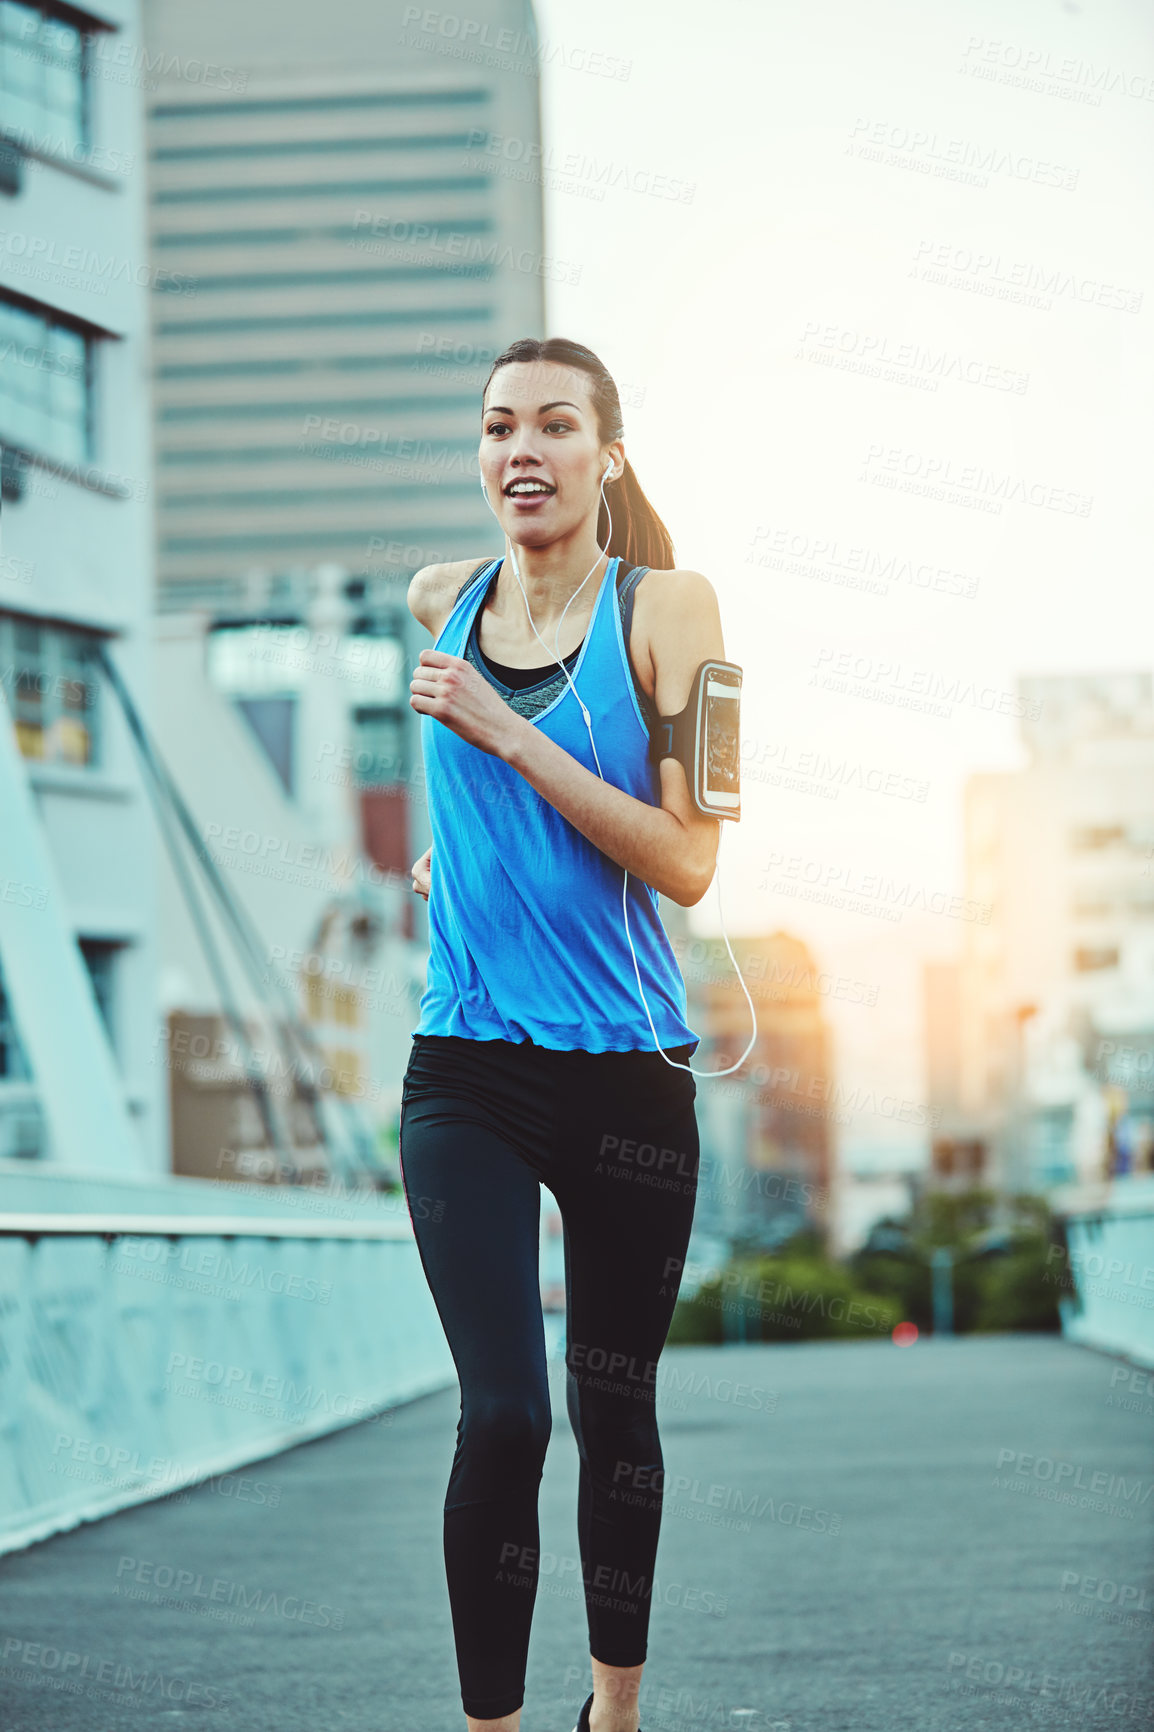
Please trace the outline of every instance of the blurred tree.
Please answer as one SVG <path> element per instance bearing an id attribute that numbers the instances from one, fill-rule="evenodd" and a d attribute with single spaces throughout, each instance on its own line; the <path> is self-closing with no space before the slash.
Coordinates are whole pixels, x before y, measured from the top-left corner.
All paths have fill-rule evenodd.
<path id="1" fill-rule="evenodd" d="M 934 1250 L 952 1252 L 952 1323 L 954 1333 L 1059 1330 L 1058 1294 L 1066 1290 L 1063 1230 L 1043 1198 L 1026 1194 L 1004 1197 L 991 1190 L 978 1188 L 959 1194 L 924 1192 L 908 1221 L 887 1217 L 874 1225 L 861 1249 L 843 1262 L 825 1257 L 820 1234 L 807 1228 L 767 1255 L 748 1244 L 736 1245 L 723 1273 L 704 1282 L 694 1296 L 678 1302 L 668 1339 L 671 1344 L 884 1337 L 901 1321 L 912 1321 L 921 1332 L 932 1332 L 934 1319 L 931 1269 Z"/>

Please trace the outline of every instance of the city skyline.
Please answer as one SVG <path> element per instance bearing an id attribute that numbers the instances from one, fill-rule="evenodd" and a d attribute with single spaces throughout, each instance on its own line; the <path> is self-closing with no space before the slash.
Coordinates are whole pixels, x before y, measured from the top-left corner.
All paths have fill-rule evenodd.
<path id="1" fill-rule="evenodd" d="M 541 0 L 540 34 L 559 50 L 543 61 L 547 246 L 585 262 L 580 282 L 549 285 L 549 328 L 589 342 L 642 399 L 626 411 L 626 445 L 644 486 L 673 529 L 679 561 L 702 569 L 718 589 L 731 654 L 745 663 L 746 815 L 730 842 L 725 910 L 735 931 L 764 929 L 755 885 L 782 829 L 795 839 L 787 851 L 913 879 L 929 890 L 962 891 L 962 787 L 968 773 L 1020 768 L 1018 679 L 1038 674 L 1130 670 L 1154 622 L 1154 598 L 1136 581 L 1142 538 L 1141 344 L 1154 251 L 1149 231 L 1126 217 L 1142 196 L 1140 75 L 1154 73 L 1154 31 L 1142 66 L 1122 21 L 1067 12 L 1014 35 L 990 6 L 964 18 L 903 3 L 890 13 L 887 33 L 845 2 L 812 14 L 729 1 L 694 30 L 694 81 L 666 103 L 683 37 L 607 4 Z M 786 773 L 808 754 L 890 785 L 876 794 L 810 774 L 811 794 L 756 780 L 751 770 Z M 581 43 L 630 62 L 629 78 L 598 78 L 567 67 L 560 45 Z M 684 125 L 685 98 L 725 88 L 725 126 Z M 821 946 L 842 934 L 833 914 L 811 910 L 804 936 Z M 959 504 L 898 491 L 902 485 L 954 487 Z M 652 188 L 656 176 L 694 187 L 689 203 Z M 1023 66 L 1043 69 L 1046 89 L 1018 88 Z M 712 913 L 712 894 L 690 917 L 703 927 Z M 654 293 L 638 293 L 648 263 Z M 789 73 L 818 66 L 813 82 Z"/>

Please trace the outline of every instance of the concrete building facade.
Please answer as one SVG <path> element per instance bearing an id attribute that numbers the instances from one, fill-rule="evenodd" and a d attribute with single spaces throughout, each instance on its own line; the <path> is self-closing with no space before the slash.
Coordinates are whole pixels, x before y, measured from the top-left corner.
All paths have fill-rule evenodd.
<path id="1" fill-rule="evenodd" d="M 973 776 L 966 791 L 966 894 L 989 909 L 989 920 L 968 925 L 956 983 L 957 1044 L 942 1129 L 950 1143 L 984 1144 L 990 1181 L 1012 1189 L 1038 1189 L 1148 1166 L 1154 1137 L 1154 685 L 1148 672 L 1037 677 L 1019 682 L 1026 715 L 1022 732 L 1031 759 L 1024 771 Z M 932 1055 L 941 1088 L 952 1061 Z M 951 1013 L 939 1007 L 939 1038 Z"/>
<path id="2" fill-rule="evenodd" d="M 409 577 L 423 564 L 496 550 L 500 542 L 476 481 L 481 391 L 493 359 L 515 336 L 543 334 L 545 286 L 559 266 L 543 254 L 542 182 L 515 159 L 540 157 L 539 83 L 532 8 L 521 0 L 487 0 L 463 21 L 409 6 L 342 0 L 325 9 L 145 1 L 146 54 L 156 73 L 149 114 L 151 246 L 163 273 L 154 301 L 159 659 L 167 678 L 157 720 L 194 793 L 198 827 L 212 840 L 224 874 L 292 988 L 345 1093 L 356 1092 L 383 1162 L 422 986 L 428 922 L 408 872 L 429 841 L 416 716 L 408 704 L 407 670 L 428 638 L 406 610 Z M 169 1015 L 208 1018 L 218 997 L 165 872 L 165 1000 Z M 197 745 L 181 739 L 182 707 L 212 721 Z M 284 854 L 276 889 L 260 877 Z M 252 1116 L 250 1163 L 264 1158 Z M 246 857 L 246 836 L 269 854 Z"/>
<path id="3" fill-rule="evenodd" d="M 0 444 L 3 448 L 0 562 L 1 776 L 6 818 L 0 829 L 0 879 L 12 893 L 0 896 L 0 1153 L 75 1165 L 158 1171 L 166 1165 L 165 1078 L 155 1045 L 156 928 L 153 820 L 127 728 L 100 666 L 105 649 L 140 702 L 148 701 L 151 652 L 153 501 L 148 383 L 151 270 L 148 251 L 142 91 L 108 73 L 120 46 L 140 39 L 136 0 L 119 0 L 80 10 L 46 3 L 4 8 L 0 34 Z"/>
<path id="4" fill-rule="evenodd" d="M 700 1228 L 727 1238 L 744 1237 L 770 1247 L 809 1226 L 825 1236 L 830 1230 L 836 1163 L 837 1092 L 832 1032 L 818 988 L 818 967 L 806 943 L 787 932 L 733 938 L 730 943 L 756 1010 L 758 1037 L 743 1066 L 733 1076 L 699 1084 L 698 1102 L 702 1125 L 703 1181 L 699 1189 Z M 752 1033 L 750 1008 L 721 939 L 670 933 L 687 985 L 691 1023 L 702 1031 L 702 1044 L 693 1062 L 701 1071 L 719 1070 L 739 1059 Z"/>
<path id="5" fill-rule="evenodd" d="M 516 336 L 543 334 L 545 283 L 568 267 L 543 251 L 539 94 L 532 7 L 523 0 L 482 0 L 464 21 L 388 0 L 337 0 L 325 8 L 146 0 L 147 46 L 160 71 L 150 113 L 151 239 L 164 273 L 155 304 L 159 581 L 163 606 L 236 605 L 250 569 L 278 576 L 336 561 L 371 590 L 388 594 L 424 563 L 485 552 L 494 528 L 475 479 L 481 388 L 493 358 Z"/>

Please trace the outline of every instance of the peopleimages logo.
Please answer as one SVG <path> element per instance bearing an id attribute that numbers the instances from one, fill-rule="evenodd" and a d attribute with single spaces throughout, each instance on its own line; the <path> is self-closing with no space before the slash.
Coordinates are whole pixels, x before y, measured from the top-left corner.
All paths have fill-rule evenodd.
<path id="1" fill-rule="evenodd" d="M 1013 1476 L 994 1477 L 992 1487 L 1134 1520 L 1137 1510 L 1145 1507 L 1154 1491 L 1154 1482 L 1145 1484 L 1137 1477 L 1131 1479 L 1102 1470 L 1087 1471 L 1081 1464 L 1004 1448 L 998 1451 L 997 1468 L 1013 1465 Z"/>
<path id="2" fill-rule="evenodd" d="M 1056 1711 L 1061 1710 L 1060 1723 L 1087 1725 L 1086 1714 L 1101 1710 L 1120 1716 L 1147 1715 L 1143 1721 L 1128 1717 L 1115 1722 L 1124 1727 L 1149 1724 L 1150 1699 L 1099 1681 L 1036 1671 L 1030 1667 L 955 1651 L 948 1656 L 948 1685 L 951 1693 L 982 1697 L 988 1701 L 995 1692 L 999 1708 L 1012 1707 L 1028 1710 L 1040 1705 L 1038 1716 L 1031 1716 L 1030 1723 L 1047 1712 L 1042 1699 L 1053 1700 Z M 1076 1709 L 1082 1717 L 1076 1722 L 1070 1719 L 1067 1709 Z M 1028 1723 L 1023 1716 L 1014 1723 L 1021 1726 Z"/>
<path id="3" fill-rule="evenodd" d="M 1140 312 L 1144 291 L 1084 276 L 1059 266 L 1012 258 L 950 242 L 922 239 L 916 248 L 911 276 L 941 286 L 966 288 L 1002 299 L 1026 299 L 1048 312 L 1052 297 L 1066 296 L 1072 301 L 1130 313 Z"/>
<path id="4" fill-rule="evenodd" d="M 1136 1584 L 1121 1584 L 1111 1579 L 1081 1573 L 1073 1568 L 1062 1571 L 1060 1590 L 1063 1595 L 1076 1588 L 1080 1598 L 1093 1600 L 1105 1605 L 1150 1613 L 1154 1608 L 1149 1601 L 1147 1588 Z"/>
<path id="5" fill-rule="evenodd" d="M 981 684 L 958 675 L 834 649 L 819 650 L 809 684 L 904 707 L 938 706 L 936 712 L 948 717 L 956 704 L 967 704 L 974 709 L 1033 720 L 1041 719 L 1042 700 L 1021 698 L 1018 694 Z"/>
<path id="6" fill-rule="evenodd" d="M 971 36 L 963 52 L 963 62 L 958 70 L 966 74 L 1011 83 L 1016 87 L 1044 91 L 1047 80 L 1052 81 L 1057 93 L 1067 99 L 1075 97 L 1100 105 L 1102 93 L 1117 94 L 1143 101 L 1154 101 L 1154 76 L 1109 64 L 1097 65 L 1078 56 L 1060 56 L 1053 51 L 997 39 Z"/>
<path id="7" fill-rule="evenodd" d="M 118 1245 L 121 1260 L 113 1266 L 120 1272 L 149 1272 L 140 1266 L 155 1264 L 166 1274 L 176 1269 L 239 1289 L 253 1289 L 280 1296 L 295 1297 L 327 1304 L 334 1288 L 331 1281 L 263 1265 L 207 1246 L 171 1241 L 162 1242 L 139 1235 L 123 1234 Z"/>
<path id="8" fill-rule="evenodd" d="M 142 287 L 153 287 L 170 292 L 192 294 L 196 292 L 196 279 L 151 264 L 99 253 L 78 243 L 61 245 L 55 236 L 32 235 L 22 231 L 0 230 L 0 249 L 11 258 L 25 259 L 36 265 L 52 266 L 64 271 L 108 282 L 127 282 Z"/>
<path id="9" fill-rule="evenodd" d="M 471 274 L 485 275 L 488 270 L 502 267 L 528 274 L 535 274 L 576 285 L 580 280 L 581 266 L 524 248 L 514 249 L 510 244 L 457 230 L 443 229 L 439 225 L 377 215 L 359 208 L 353 215 L 353 236 L 347 246 L 384 253 L 386 243 L 406 246 L 403 256 L 422 260 L 427 252 L 436 251 L 463 262 L 458 269 Z M 361 231 L 367 227 L 372 240 Z M 483 269 L 474 272 L 474 265 Z M 389 256 L 397 257 L 395 249 Z"/>
<path id="10" fill-rule="evenodd" d="M 200 1572 L 157 1561 L 121 1555 L 116 1570 L 116 1593 L 122 1593 L 125 1580 L 156 1590 L 173 1589 L 182 1599 L 176 1604 L 218 1603 L 260 1613 L 269 1612 L 292 1621 L 340 1630 L 344 1626 L 345 1612 L 326 1603 L 303 1600 L 301 1596 L 252 1586 L 223 1577 L 208 1578 Z M 156 1599 L 152 1596 L 130 1595 L 125 1597 Z"/>
<path id="11" fill-rule="evenodd" d="M 757 888 L 816 902 L 825 902 L 899 921 L 905 911 L 930 913 L 989 925 L 992 906 L 974 899 L 896 879 L 880 873 L 862 873 L 852 866 L 784 854 L 775 850 L 766 863 L 766 876 L 759 881 Z M 770 878 L 773 873 L 781 874 L 771 885 Z"/>
<path id="12" fill-rule="evenodd" d="M 59 134 L 34 134 L 28 128 L 17 125 L 11 125 L 6 128 L 10 140 L 25 152 L 48 159 L 65 159 L 82 166 L 112 175 L 126 175 L 132 172 L 136 163 L 135 155 L 99 145 L 86 146 L 76 139 Z"/>
<path id="13" fill-rule="evenodd" d="M 873 377 L 885 377 L 892 382 L 906 379 L 934 391 L 942 379 L 1022 394 L 1026 393 L 1030 375 L 945 348 L 939 349 L 913 341 L 892 339 L 889 335 L 812 320 L 806 323 L 793 357 L 851 369 Z"/>
<path id="14" fill-rule="evenodd" d="M 603 197 L 605 188 L 617 188 L 684 203 L 693 203 L 697 184 L 608 159 L 600 159 L 575 150 L 559 153 L 535 140 L 528 140 L 475 128 L 470 131 L 467 141 L 470 150 L 482 148 L 488 157 L 525 170 L 528 178 L 538 178 L 541 172 L 559 176 L 561 181 L 570 180 L 587 183 L 590 196 Z M 468 166 L 487 167 L 484 156 L 465 159 Z"/>
<path id="15" fill-rule="evenodd" d="M 916 169 L 921 172 L 981 186 L 987 186 L 991 174 L 1072 191 L 1076 189 L 1081 170 L 982 142 L 942 136 L 932 130 L 859 117 L 852 128 L 846 154 Z"/>
<path id="16" fill-rule="evenodd" d="M 139 1696 L 209 1708 L 226 1705 L 232 1700 L 228 1693 L 174 1673 L 166 1674 L 145 1669 L 135 1670 L 131 1664 L 112 1658 L 70 1650 L 15 1636 L 5 1637 L 0 1656 L 8 1680 L 20 1680 L 19 1666 L 28 1668 L 26 1681 L 41 1688 L 51 1687 L 92 1699 L 126 1700 L 123 1695 L 116 1697 L 114 1692 L 129 1692 Z"/>
<path id="17" fill-rule="evenodd" d="M 920 487 L 928 489 L 930 497 L 948 496 L 949 490 L 979 502 L 998 515 L 1003 504 L 1013 503 L 1089 518 L 1094 497 L 1028 476 L 987 469 L 979 464 L 958 464 L 950 457 L 873 443 L 867 449 L 861 480 L 916 491 Z"/>
<path id="18" fill-rule="evenodd" d="M 401 41 L 406 45 L 453 53 L 458 57 L 535 75 L 544 66 L 558 64 L 566 69 L 626 81 L 630 77 L 632 61 L 586 48 L 552 41 L 511 27 L 496 27 L 488 20 L 411 5 L 403 11 Z M 422 42 L 419 32 L 434 40 Z"/>

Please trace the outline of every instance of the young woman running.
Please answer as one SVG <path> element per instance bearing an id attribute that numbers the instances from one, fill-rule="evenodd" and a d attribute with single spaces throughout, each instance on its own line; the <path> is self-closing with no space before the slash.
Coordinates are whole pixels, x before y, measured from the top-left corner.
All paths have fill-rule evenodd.
<path id="1" fill-rule="evenodd" d="M 578 1538 L 592 1665 L 592 1694 L 580 1711 L 578 1732 L 636 1732 L 662 1506 L 663 1460 L 655 1413 L 656 1373 L 675 1303 L 695 1206 L 699 1147 L 684 983 L 658 912 L 658 892 L 687 907 L 703 897 L 714 873 L 719 823 L 696 810 L 679 761 L 650 762 L 649 725 L 684 708 L 700 661 L 725 655 L 716 593 L 701 573 L 673 568 L 673 544 L 625 459 L 619 393 L 604 365 L 587 347 L 557 338 L 517 341 L 496 360 L 482 395 L 480 477 L 511 557 L 424 567 L 410 582 L 409 609 L 434 637 L 411 678 L 411 706 L 420 713 L 432 846 L 413 868 L 414 888 L 429 901 L 429 976 L 402 1090 L 401 1174 L 421 1260 L 460 1378 L 461 1410 L 444 1511 L 444 1554 L 463 1707 L 470 1732 L 518 1732 L 538 1571 L 538 1495 L 552 1419 L 538 1269 L 541 1183 L 554 1193 L 564 1226 L 567 1408 L 579 1451 Z"/>

